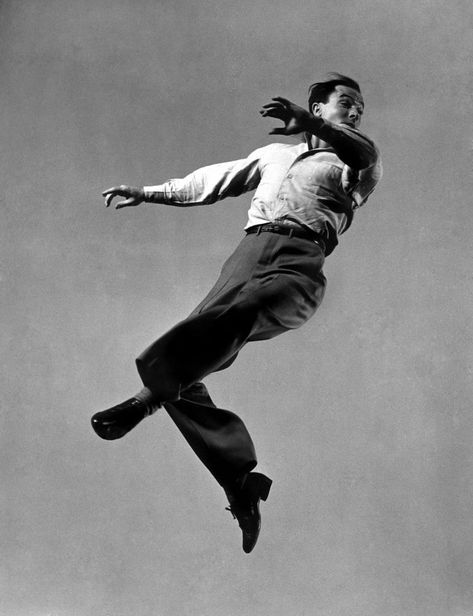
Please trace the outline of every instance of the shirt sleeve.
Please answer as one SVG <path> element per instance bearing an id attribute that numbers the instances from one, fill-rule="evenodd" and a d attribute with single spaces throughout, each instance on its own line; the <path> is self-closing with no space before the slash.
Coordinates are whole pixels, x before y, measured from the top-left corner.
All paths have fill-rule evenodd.
<path id="1" fill-rule="evenodd" d="M 170 179 L 162 184 L 154 186 L 144 186 L 145 198 L 146 202 L 158 203 L 179 206 L 187 206 L 211 204 L 230 196 L 237 196 L 256 188 L 260 180 L 260 148 L 251 153 L 247 158 L 203 167 L 194 171 L 183 178 L 177 179 Z"/>
<path id="2" fill-rule="evenodd" d="M 379 157 L 379 153 L 374 143 L 365 135 L 356 129 L 345 125 L 334 124 L 328 121 L 324 120 L 322 126 L 317 129 L 317 136 L 327 142 L 335 151 L 338 157 L 346 164 L 353 169 L 361 170 L 375 165 Z"/>
<path id="3" fill-rule="evenodd" d="M 347 165 L 344 166 L 342 174 L 342 185 L 345 192 L 352 200 L 352 208 L 354 210 L 364 205 L 371 194 L 382 177 L 383 173 L 382 161 L 379 157 L 373 166 L 360 170 L 354 170 Z"/>

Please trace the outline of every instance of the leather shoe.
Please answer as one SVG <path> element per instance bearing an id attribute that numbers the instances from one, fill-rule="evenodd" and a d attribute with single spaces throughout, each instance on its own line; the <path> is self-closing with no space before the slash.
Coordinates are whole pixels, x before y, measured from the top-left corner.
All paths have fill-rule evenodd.
<path id="1" fill-rule="evenodd" d="M 135 398 L 131 398 L 122 403 L 104 411 L 96 413 L 91 419 L 92 426 L 97 435 L 103 439 L 108 440 L 113 440 L 121 438 L 131 430 L 148 415 L 147 405 Z"/>
<path id="2" fill-rule="evenodd" d="M 259 504 L 260 500 L 266 501 L 273 480 L 260 473 L 249 473 L 246 477 L 241 488 L 230 496 L 230 506 L 227 508 L 237 520 L 242 532 L 242 548 L 245 553 L 250 553 L 256 545 L 259 536 L 261 525 L 261 517 L 259 509 Z"/>

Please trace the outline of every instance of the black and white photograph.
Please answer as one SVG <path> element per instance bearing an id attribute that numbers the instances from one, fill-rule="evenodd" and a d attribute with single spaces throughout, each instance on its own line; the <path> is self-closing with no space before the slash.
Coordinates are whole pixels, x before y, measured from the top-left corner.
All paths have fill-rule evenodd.
<path id="1" fill-rule="evenodd" d="M 467 1 L 271 0 L 0 0 L 0 346 L 3 358 L 0 373 L 0 616 L 473 616 L 473 122 L 473 6 Z"/>

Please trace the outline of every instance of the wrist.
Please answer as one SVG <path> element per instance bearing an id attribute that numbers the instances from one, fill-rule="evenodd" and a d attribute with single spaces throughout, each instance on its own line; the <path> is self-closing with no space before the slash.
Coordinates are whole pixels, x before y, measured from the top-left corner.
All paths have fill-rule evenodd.
<path id="1" fill-rule="evenodd" d="M 165 192 L 161 186 L 145 186 L 142 188 L 143 198 L 143 202 L 148 203 L 166 203 L 166 196 Z"/>
<path id="2" fill-rule="evenodd" d="M 318 136 L 319 131 L 323 128 L 324 124 L 324 121 L 320 118 L 316 116 L 310 115 L 310 116 L 307 120 L 307 126 L 306 131 Z"/>
<path id="3" fill-rule="evenodd" d="M 146 187 L 142 187 L 141 189 L 142 195 L 142 200 L 144 203 L 151 202 L 152 200 L 153 193 L 149 190 L 146 189 Z"/>

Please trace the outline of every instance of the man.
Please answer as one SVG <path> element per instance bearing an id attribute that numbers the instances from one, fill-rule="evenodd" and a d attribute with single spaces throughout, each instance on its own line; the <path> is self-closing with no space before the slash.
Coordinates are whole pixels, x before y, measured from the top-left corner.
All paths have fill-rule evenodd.
<path id="1" fill-rule="evenodd" d="M 273 129 L 270 134 L 285 135 L 305 134 L 304 142 L 295 144 L 274 143 L 254 151 L 245 159 L 203 167 L 181 179 L 170 180 L 161 185 L 136 188 L 122 185 L 103 192 L 107 208 L 117 195 L 126 199 L 116 203 L 116 208 L 136 206 L 144 202 L 180 206 L 207 204 L 256 189 L 251 203 L 245 237 L 224 265 L 219 278 L 212 290 L 190 315 L 157 340 L 137 358 L 136 363 L 144 388 L 125 402 L 93 416 L 92 425 L 96 433 L 104 439 L 116 439 L 123 436 L 143 419 L 163 406 L 198 456 L 225 490 L 233 516 L 237 519 L 243 535 L 243 550 L 248 553 L 255 547 L 260 528 L 259 502 L 267 499 L 272 481 L 267 476 L 252 471 L 257 463 L 254 447 L 245 425 L 234 413 L 216 407 L 201 380 L 209 374 L 228 367 L 246 342 L 267 339 L 300 326 L 312 316 L 324 297 L 325 279 L 322 269 L 325 256 L 332 252 L 341 234 L 350 226 L 354 210 L 364 204 L 381 176 L 381 165 L 376 145 L 357 129 L 365 107 L 358 83 L 334 72 L 328 80 L 313 84 L 308 91 L 310 112 L 279 96 L 264 106 L 260 114 L 284 121 L 284 127 Z"/>

